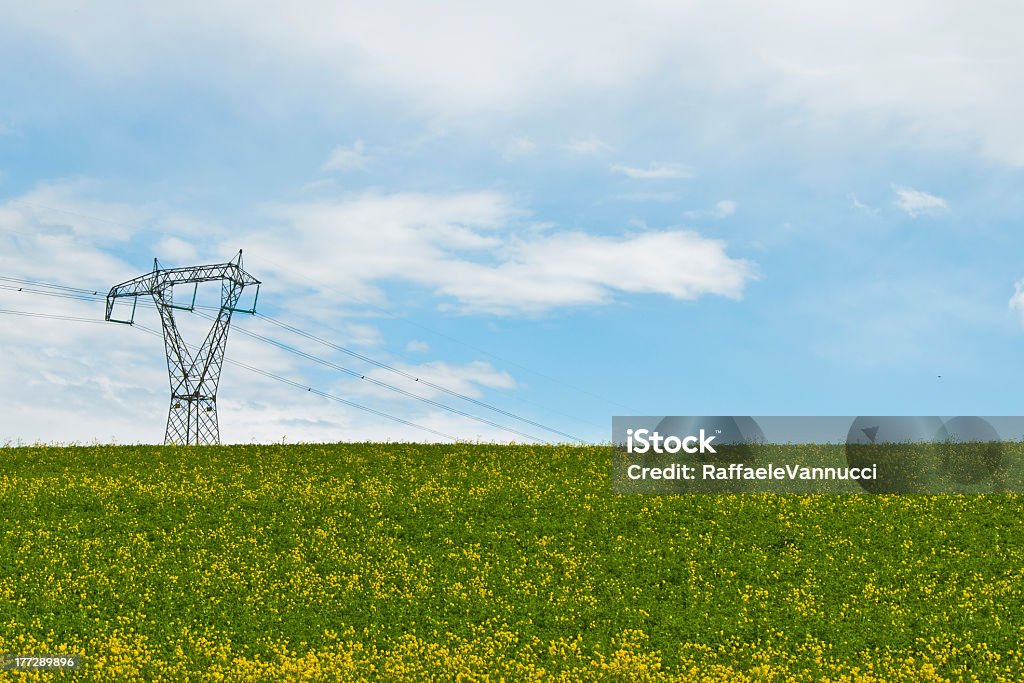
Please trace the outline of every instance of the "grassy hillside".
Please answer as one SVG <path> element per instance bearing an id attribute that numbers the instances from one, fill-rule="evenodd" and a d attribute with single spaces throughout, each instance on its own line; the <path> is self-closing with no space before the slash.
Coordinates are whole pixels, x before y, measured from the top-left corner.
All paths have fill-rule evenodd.
<path id="1" fill-rule="evenodd" d="M 0 653 L 83 655 L 85 680 L 325 680 L 398 679 L 477 680 L 846 680 L 850 681 L 1017 680 L 1024 678 L 1024 498 L 1016 496 L 622 496 L 611 494 L 608 450 L 593 448 L 347 444 L 200 448 L 117 447 L 0 449 Z"/>

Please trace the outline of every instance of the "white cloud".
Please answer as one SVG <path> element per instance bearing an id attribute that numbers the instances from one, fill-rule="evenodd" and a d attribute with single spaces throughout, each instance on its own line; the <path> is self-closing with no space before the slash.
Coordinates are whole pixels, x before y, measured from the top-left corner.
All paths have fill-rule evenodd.
<path id="1" fill-rule="evenodd" d="M 405 347 L 407 351 L 415 353 L 424 353 L 430 351 L 430 346 L 427 342 L 420 340 L 410 340 Z"/>
<path id="2" fill-rule="evenodd" d="M 80 179 L 71 181 L 41 183 L 23 195 L 9 200 L 1 206 L 8 213 L 2 229 L 12 231 L 21 226 L 31 225 L 42 234 L 70 236 L 103 244 L 117 243 L 131 237 L 153 215 L 150 210 L 114 202 L 103 202 L 85 198 L 99 189 L 99 183 L 90 179 Z"/>
<path id="3" fill-rule="evenodd" d="M 536 152 L 537 146 L 530 138 L 523 136 L 514 138 L 506 143 L 501 148 L 501 154 L 504 159 L 509 160 L 532 155 Z"/>
<path id="4" fill-rule="evenodd" d="M 156 256 L 161 259 L 165 259 L 175 263 L 184 264 L 196 260 L 197 254 L 194 245 L 174 236 L 165 236 L 156 244 Z"/>
<path id="5" fill-rule="evenodd" d="M 672 163 L 654 163 L 645 168 L 614 164 L 610 166 L 610 172 L 621 174 L 633 179 L 650 180 L 677 179 L 693 178 L 693 172 L 683 165 Z"/>
<path id="6" fill-rule="evenodd" d="M 730 216 L 736 212 L 737 206 L 736 202 L 732 200 L 721 200 L 715 204 L 712 215 L 717 218 L 722 218 Z"/>
<path id="7" fill-rule="evenodd" d="M 1018 123 L 1024 113 L 1024 90 L 1017 85 L 1024 47 L 1016 29 L 1024 20 L 1023 5 L 992 0 L 944 4 L 941 11 L 923 0 L 895 4 L 878 0 L 814 3 L 792 0 L 768 4 L 744 0 L 723 3 L 593 2 L 583 14 L 546 1 L 526 0 L 502 11 L 453 1 L 427 4 L 404 0 L 356 4 L 312 0 L 286 5 L 266 5 L 256 12 L 245 6 L 187 0 L 171 5 L 108 0 L 94 3 L 91 21 L 84 21 L 72 3 L 62 8 L 38 3 L 14 3 L 5 9 L 4 24 L 17 35 L 44 39 L 68 56 L 67 62 L 113 77 L 146 79 L 148 73 L 175 70 L 195 78 L 235 84 L 244 79 L 281 84 L 314 92 L 324 103 L 349 95 L 377 94 L 444 116 L 472 117 L 483 111 L 543 111 L 594 101 L 586 95 L 623 99 L 644 91 L 675 97 L 675 110 L 704 95 L 747 93 L 756 101 L 743 103 L 744 111 L 793 110 L 815 121 L 884 125 L 888 135 L 898 134 L 933 145 L 966 147 L 1011 164 L 1024 165 L 1024 133 Z M 272 66 L 254 71 L 253 62 Z"/>
<path id="8" fill-rule="evenodd" d="M 357 140 L 350 146 L 338 146 L 333 149 L 326 160 L 322 165 L 321 170 L 328 171 L 347 171 L 360 169 L 364 167 L 369 160 L 369 156 L 365 153 L 363 140 Z"/>
<path id="9" fill-rule="evenodd" d="M 156 232 L 172 236 L 180 240 L 195 244 L 208 240 L 211 236 L 221 236 L 231 233 L 224 226 L 214 221 L 202 220 L 189 216 L 173 214 L 167 215 L 161 213 L 156 227 Z M 159 253 L 154 255 L 159 257 Z"/>
<path id="10" fill-rule="evenodd" d="M 617 237 L 597 237 L 579 232 L 567 232 L 509 246 L 506 260 L 496 266 L 465 262 L 452 264 L 438 284 L 438 292 L 456 297 L 462 310 L 500 314 L 541 313 L 554 308 L 607 303 L 618 293 L 654 293 L 685 300 L 711 294 L 739 299 L 747 281 L 755 276 L 751 262 L 729 258 L 724 243 L 686 231 L 669 231 Z"/>
<path id="11" fill-rule="evenodd" d="M 894 186 L 893 189 L 897 196 L 896 205 L 911 217 L 916 218 L 919 214 L 940 211 L 948 210 L 947 202 L 942 198 L 923 191 L 916 190 L 908 187 Z"/>
<path id="12" fill-rule="evenodd" d="M 91 319 L 98 324 L 0 315 L 0 373 L 6 385 L 20 390 L 0 393 L 0 412 L 6 416 L 0 424 L 0 442 L 18 440 L 77 441 L 99 439 L 129 442 L 145 438 L 138 421 L 159 403 L 167 385 L 160 342 L 151 348 L 141 334 L 133 334 L 127 326 L 102 323 L 105 309 L 102 300 L 84 301 L 6 290 L 0 292 L 0 309 Z M 96 185 L 82 180 L 74 183 L 42 185 L 20 198 L 0 204 L 0 274 L 81 288 L 95 287 L 99 297 L 121 276 L 130 277 L 131 266 L 110 255 L 104 248 L 131 238 L 133 230 L 121 223 L 142 218 L 145 213 L 127 207 L 82 199 L 78 194 Z M 108 216 L 109 220 L 96 220 L 95 215 Z"/>
<path id="13" fill-rule="evenodd" d="M 256 262 L 263 263 L 263 272 L 289 288 L 301 291 L 311 289 L 338 305 L 351 301 L 346 295 L 362 300 L 381 300 L 376 284 L 383 280 L 427 281 L 436 276 L 435 270 L 444 267 L 449 252 L 485 253 L 502 245 L 496 229 L 512 218 L 516 212 L 502 195 L 492 192 L 446 195 L 404 193 L 385 195 L 367 194 L 339 202 L 319 202 L 277 205 L 267 208 L 277 224 L 270 229 L 246 235 L 247 253 Z"/>
<path id="14" fill-rule="evenodd" d="M 345 329 L 347 334 L 348 341 L 353 344 L 363 346 L 375 346 L 382 343 L 383 338 L 379 329 L 371 325 L 351 323 L 347 325 Z"/>
<path id="15" fill-rule="evenodd" d="M 849 194 L 850 206 L 855 209 L 871 215 L 877 215 L 878 210 L 860 201 L 854 193 Z"/>
<path id="16" fill-rule="evenodd" d="M 575 138 L 566 143 L 563 147 L 570 152 L 581 155 L 591 155 L 610 150 L 610 146 L 598 138 L 593 136 L 583 138 Z"/>
<path id="17" fill-rule="evenodd" d="M 735 214 L 737 207 L 737 203 L 732 200 L 719 200 L 711 209 L 702 210 L 688 211 L 684 212 L 684 216 L 689 219 L 698 219 L 705 218 L 722 219 Z"/>
<path id="18" fill-rule="evenodd" d="M 379 297 L 378 285 L 387 281 L 403 281 L 431 289 L 441 296 L 454 298 L 458 310 L 506 315 L 543 313 L 557 308 L 606 303 L 618 293 L 654 293 L 685 300 L 713 294 L 738 299 L 747 281 L 754 277 L 753 264 L 727 255 L 725 243 L 687 231 L 646 232 L 617 236 L 595 236 L 582 232 L 516 230 L 516 212 L 506 198 L 491 191 L 456 195 L 399 194 L 383 196 L 370 194 L 338 202 L 284 205 L 273 209 L 284 225 L 247 237 L 248 251 L 276 281 L 293 288 L 312 288 L 335 300 L 349 292 L 360 298 Z"/>
<path id="19" fill-rule="evenodd" d="M 163 420 L 167 407 L 167 383 L 163 353 L 159 340 L 134 333 L 128 326 L 109 324 L 87 324 L 64 321 L 18 318 L 0 314 L 0 342 L 6 351 L 0 361 L 0 370 L 9 386 L 19 386 L 19 392 L 5 392 L 0 401 L 5 418 L 0 427 L 0 443 L 20 439 L 30 442 L 37 440 L 65 442 L 95 440 L 129 442 L 162 440 Z M 102 304 L 91 305 L 44 298 L 31 302 L 0 295 L 0 307 L 88 317 L 101 321 L 103 314 Z"/>
<path id="20" fill-rule="evenodd" d="M 129 224 L 144 222 L 148 217 L 146 212 L 115 203 L 106 203 L 83 199 L 81 194 L 94 188 L 95 184 L 88 181 L 78 181 L 70 183 L 42 185 L 19 197 L 0 204 L 0 274 L 82 287 L 105 287 L 101 274 L 128 273 L 132 267 L 110 255 L 106 248 L 121 244 L 133 236 L 135 229 Z"/>

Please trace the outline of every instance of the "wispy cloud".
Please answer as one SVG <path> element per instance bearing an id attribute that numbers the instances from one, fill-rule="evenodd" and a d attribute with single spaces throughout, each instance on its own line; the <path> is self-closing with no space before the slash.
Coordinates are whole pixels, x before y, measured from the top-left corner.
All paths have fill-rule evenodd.
<path id="1" fill-rule="evenodd" d="M 673 163 L 654 163 L 645 168 L 616 164 L 610 165 L 610 171 L 617 174 L 621 174 L 633 179 L 650 180 L 675 179 L 684 179 L 693 177 L 692 171 L 684 165 Z"/>
<path id="2" fill-rule="evenodd" d="M 593 135 L 585 138 L 574 138 L 564 145 L 563 148 L 572 153 L 580 155 L 593 155 L 611 149 L 609 145 Z"/>
<path id="3" fill-rule="evenodd" d="M 893 189 L 897 196 L 896 205 L 907 214 L 914 218 L 923 213 L 944 211 L 948 209 L 946 200 L 930 193 L 903 186 L 894 186 Z"/>
<path id="4" fill-rule="evenodd" d="M 287 265 L 272 268 L 281 285 L 303 287 L 313 280 L 325 295 L 337 300 L 339 293 L 350 292 L 361 298 L 380 298 L 380 284 L 401 281 L 429 288 L 459 311 L 500 315 L 534 315 L 568 307 L 608 303 L 621 293 L 656 293 L 677 299 L 695 299 L 709 294 L 739 299 L 747 282 L 754 277 L 754 264 L 729 256 L 726 243 L 689 231 L 669 230 L 620 235 L 595 235 L 576 230 L 519 231 L 521 211 L 506 197 L 494 191 L 445 195 L 406 193 L 383 195 L 368 194 L 340 201 L 281 205 L 274 211 L 282 226 L 245 237 L 249 254 Z"/>
<path id="5" fill-rule="evenodd" d="M 684 212 L 684 216 L 689 219 L 694 220 L 704 218 L 721 219 L 734 215 L 737 209 L 737 202 L 727 199 L 716 202 L 714 206 L 708 209 L 702 210 L 693 210 Z"/>
<path id="6" fill-rule="evenodd" d="M 197 256 L 196 250 L 194 245 L 175 236 L 165 236 L 156 244 L 156 252 L 161 258 L 173 263 L 187 263 L 195 260 Z"/>
<path id="7" fill-rule="evenodd" d="M 379 329 L 370 325 L 353 323 L 345 326 L 345 331 L 351 343 L 363 346 L 374 346 L 382 343 L 383 338 Z"/>
<path id="8" fill-rule="evenodd" d="M 496 265 L 464 261 L 451 264 L 436 281 L 436 292 L 457 298 L 460 310 L 501 315 L 530 315 L 573 306 L 608 304 L 620 294 L 650 293 L 681 300 L 692 300 L 711 294 L 739 300 L 747 282 L 756 276 L 753 263 L 728 256 L 725 242 L 709 239 L 691 231 L 665 231 L 618 237 L 599 237 L 580 232 L 557 233 L 527 242 L 509 243 L 504 250 L 506 258 Z"/>
<path id="9" fill-rule="evenodd" d="M 641 192 L 629 192 L 616 194 L 612 198 L 619 201 L 632 202 L 646 202 L 669 203 L 678 201 L 681 195 L 677 192 L 667 191 L 645 191 Z"/>
<path id="10" fill-rule="evenodd" d="M 357 140 L 350 146 L 338 146 L 333 149 L 322 166 L 320 170 L 329 171 L 344 171 L 355 170 L 363 168 L 369 160 L 369 156 L 364 151 L 364 144 L 362 140 Z"/>
<path id="11" fill-rule="evenodd" d="M 858 197 L 851 192 L 848 196 L 850 200 L 850 206 L 854 209 L 872 215 L 877 215 L 878 210 L 860 201 Z"/>
<path id="12" fill-rule="evenodd" d="M 537 145 L 529 137 L 522 136 L 511 139 L 500 147 L 502 158 L 510 160 L 532 155 L 537 151 Z"/>
<path id="13" fill-rule="evenodd" d="M 406 350 L 415 353 L 424 353 L 430 351 L 430 346 L 427 342 L 420 340 L 414 340 L 409 341 L 406 345 Z"/>

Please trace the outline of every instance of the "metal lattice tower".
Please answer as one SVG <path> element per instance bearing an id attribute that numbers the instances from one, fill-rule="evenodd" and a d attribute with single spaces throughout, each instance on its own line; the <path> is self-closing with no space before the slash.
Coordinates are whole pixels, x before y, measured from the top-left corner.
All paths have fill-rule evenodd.
<path id="1" fill-rule="evenodd" d="M 232 312 L 254 313 L 260 283 L 242 268 L 242 250 L 228 263 L 168 269 L 162 269 L 155 258 L 153 271 L 113 287 L 106 297 L 106 321 L 133 324 L 138 296 L 152 296 L 161 320 L 171 392 L 171 399 L 165 435 L 165 444 L 219 445 L 219 429 L 216 406 L 216 399 Z M 220 308 L 203 344 L 193 353 L 189 349 L 178 330 L 173 313 L 174 309 L 193 311 L 199 283 L 221 281 L 221 297 Z M 117 320 L 112 317 L 115 300 L 133 296 L 131 320 Z M 172 288 L 176 285 L 193 285 L 192 300 L 189 305 L 174 304 Z M 243 288 L 256 284 L 256 292 L 251 309 L 236 309 Z"/>

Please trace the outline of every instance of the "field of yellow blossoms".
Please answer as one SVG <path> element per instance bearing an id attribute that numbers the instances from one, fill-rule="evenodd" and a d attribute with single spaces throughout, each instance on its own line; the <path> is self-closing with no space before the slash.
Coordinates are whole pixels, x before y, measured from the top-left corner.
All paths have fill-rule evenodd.
<path id="1" fill-rule="evenodd" d="M 12 680 L 173 681 L 459 680 L 464 681 L 1024 681 L 1024 496 L 624 496 L 611 493 L 609 450 L 600 448 L 455 445 L 341 444 L 199 448 L 128 447 L 0 448 L 0 654 L 80 654 L 83 668 L 75 673 L 0 673 Z"/>

